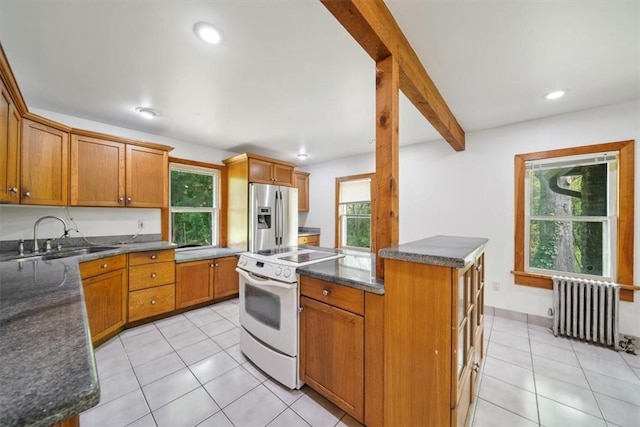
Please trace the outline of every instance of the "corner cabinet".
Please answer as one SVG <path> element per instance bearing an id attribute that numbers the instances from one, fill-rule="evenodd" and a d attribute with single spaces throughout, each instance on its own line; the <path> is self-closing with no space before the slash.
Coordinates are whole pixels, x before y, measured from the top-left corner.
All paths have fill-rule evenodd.
<path id="1" fill-rule="evenodd" d="M 126 254 L 91 261 L 83 262 L 79 265 L 92 342 L 95 345 L 107 339 L 113 334 L 118 332 L 126 324 L 127 304 L 127 263 Z"/>
<path id="2" fill-rule="evenodd" d="M 406 245 L 404 258 L 393 255 L 403 252 L 403 247 L 380 250 L 380 256 L 384 258 L 385 274 L 384 349 L 384 413 L 385 425 L 424 425 L 461 427 L 469 425 L 484 353 L 483 341 L 484 303 L 484 247 L 486 239 L 438 236 Z M 460 247 L 463 253 L 454 259 L 449 255 Z M 405 398 L 411 389 L 411 399 Z M 425 250 L 417 251 L 423 243 Z M 435 255 L 428 255 L 432 249 Z"/>
<path id="3" fill-rule="evenodd" d="M 294 185 L 298 190 L 298 212 L 309 212 L 309 173 L 299 171 L 295 171 L 293 177 L 294 175 Z"/>
<path id="4" fill-rule="evenodd" d="M 68 178 L 69 132 L 63 129 L 29 119 L 23 118 L 21 138 L 21 204 L 39 205 L 64 206 L 68 204 Z"/>
<path id="5" fill-rule="evenodd" d="M 0 80 L 0 203 L 12 203 L 17 204 L 20 200 L 20 171 L 19 142 L 21 126 L 21 117 L 8 91 Z"/>
<path id="6" fill-rule="evenodd" d="M 139 146 L 127 143 L 122 139 L 84 132 L 71 134 L 70 175 L 70 205 L 74 206 L 127 207 L 136 207 L 159 208 L 166 207 L 168 202 L 168 147 L 155 148 Z"/>

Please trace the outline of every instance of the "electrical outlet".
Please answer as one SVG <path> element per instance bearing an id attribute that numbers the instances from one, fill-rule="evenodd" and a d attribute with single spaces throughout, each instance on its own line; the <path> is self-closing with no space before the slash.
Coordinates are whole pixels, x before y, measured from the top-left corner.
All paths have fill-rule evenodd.
<path id="1" fill-rule="evenodd" d="M 495 291 L 499 291 L 500 289 L 500 283 L 497 281 L 493 281 L 492 284 L 492 289 Z"/>
<path id="2" fill-rule="evenodd" d="M 138 222 L 138 229 L 143 229 L 144 227 L 144 221 L 143 219 L 139 219 Z"/>

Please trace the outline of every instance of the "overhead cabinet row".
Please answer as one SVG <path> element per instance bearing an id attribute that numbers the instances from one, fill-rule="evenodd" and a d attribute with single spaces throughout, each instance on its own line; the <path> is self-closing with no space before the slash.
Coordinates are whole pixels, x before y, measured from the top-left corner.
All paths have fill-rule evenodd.
<path id="1" fill-rule="evenodd" d="M 139 145 L 125 142 L 120 138 L 68 128 L 30 114 L 21 118 L 7 101 L 3 90 L 0 129 L 0 152 L 3 156 L 0 162 L 0 177 L 2 188 L 0 200 L 5 203 L 18 203 L 32 205 L 161 208 L 168 204 L 168 147 L 152 144 Z"/>

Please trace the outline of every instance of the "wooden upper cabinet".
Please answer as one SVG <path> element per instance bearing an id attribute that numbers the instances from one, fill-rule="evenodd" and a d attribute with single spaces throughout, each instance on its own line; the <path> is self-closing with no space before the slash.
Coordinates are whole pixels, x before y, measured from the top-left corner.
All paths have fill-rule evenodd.
<path id="1" fill-rule="evenodd" d="M 297 171 L 295 171 L 293 176 L 294 178 L 294 185 L 298 190 L 298 212 L 309 212 L 309 173 Z"/>
<path id="2" fill-rule="evenodd" d="M 93 206 L 116 207 L 125 205 L 125 144 L 76 134 L 71 134 L 70 191 L 70 204 L 74 206 Z"/>
<path id="3" fill-rule="evenodd" d="M 14 104 L 7 89 L 0 80 L 0 203 L 19 203 L 20 199 L 19 178 L 20 163 L 19 154 L 19 144 L 21 117 Z"/>
<path id="4" fill-rule="evenodd" d="M 234 165 L 243 164 L 247 164 L 248 182 L 289 186 L 294 186 L 294 181 L 293 176 L 294 164 L 289 163 L 278 160 L 249 153 L 245 153 L 222 161 L 227 165 L 234 164 Z"/>
<path id="5" fill-rule="evenodd" d="M 22 125 L 21 146 L 21 204 L 64 206 L 68 204 L 68 175 L 69 133 L 25 118 Z"/>
<path id="6" fill-rule="evenodd" d="M 126 149 L 126 206 L 131 207 L 140 207 L 149 208 L 164 207 L 168 206 L 168 155 L 167 151 L 146 147 L 127 144 Z"/>

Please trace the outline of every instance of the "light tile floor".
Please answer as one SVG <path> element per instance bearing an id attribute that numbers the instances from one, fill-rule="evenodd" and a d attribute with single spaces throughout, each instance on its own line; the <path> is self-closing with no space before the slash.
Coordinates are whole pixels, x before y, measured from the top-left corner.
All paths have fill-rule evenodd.
<path id="1" fill-rule="evenodd" d="M 360 426 L 351 417 L 306 386 L 297 391 L 288 390 L 269 378 L 243 356 L 238 347 L 239 329 L 237 300 L 231 300 L 125 331 L 97 349 L 96 354 L 101 390 L 100 404 L 81 415 L 81 427 L 104 426 L 168 427 L 195 426 L 287 426 Z M 476 427 L 559 426 L 640 426 L 640 357 L 618 353 L 612 350 L 554 337 L 547 328 L 499 317 L 485 316 L 486 355 L 472 425 Z"/>

